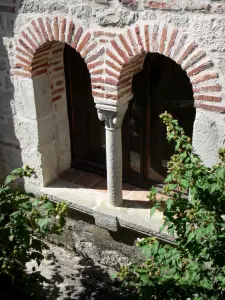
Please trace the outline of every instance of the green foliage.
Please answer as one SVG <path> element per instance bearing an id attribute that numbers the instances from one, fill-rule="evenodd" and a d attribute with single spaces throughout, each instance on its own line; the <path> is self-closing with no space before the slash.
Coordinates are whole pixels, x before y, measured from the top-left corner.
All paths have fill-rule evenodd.
<path id="1" fill-rule="evenodd" d="M 175 145 L 175 153 L 168 164 L 168 175 L 165 181 L 164 193 L 169 198 L 156 200 L 156 188 L 150 190 L 149 199 L 154 202 L 154 206 L 151 210 L 151 215 L 157 210 L 162 211 L 164 222 L 160 230 L 166 230 L 169 234 L 174 236 L 174 244 L 166 245 L 154 238 L 146 238 L 138 240 L 137 244 L 146 259 L 145 263 L 122 268 L 118 274 L 124 288 L 130 288 L 136 295 L 136 299 L 183 299 L 197 300 L 210 299 L 224 299 L 225 283 L 225 160 L 225 149 L 219 149 L 220 162 L 211 168 L 205 166 L 200 158 L 193 150 L 190 138 L 185 135 L 183 129 L 178 125 L 178 121 L 173 119 L 170 114 L 165 113 L 160 116 L 167 129 L 167 138 L 169 142 L 173 141 Z"/>
<path id="2" fill-rule="evenodd" d="M 0 188 L 0 274 L 1 278 L 10 278 L 13 282 L 17 276 L 25 276 L 25 267 L 26 263 L 32 260 L 36 260 L 39 265 L 43 258 L 42 251 L 46 246 L 44 239 L 47 235 L 53 233 L 60 234 L 65 223 L 66 207 L 65 203 L 58 203 L 55 207 L 45 195 L 38 198 L 33 198 L 32 196 L 21 191 L 16 188 L 15 182 L 18 178 L 31 177 L 34 171 L 26 165 L 25 167 L 14 170 L 6 179 L 4 183 Z"/>

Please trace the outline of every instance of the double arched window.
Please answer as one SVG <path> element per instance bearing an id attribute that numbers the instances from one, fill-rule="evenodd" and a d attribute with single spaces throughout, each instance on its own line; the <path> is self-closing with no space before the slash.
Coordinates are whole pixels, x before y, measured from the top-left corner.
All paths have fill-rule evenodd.
<path id="1" fill-rule="evenodd" d="M 159 54 L 152 53 L 146 55 L 142 71 L 137 74 L 133 77 L 133 97 L 131 100 L 123 122 L 122 131 L 123 161 L 123 177 L 124 181 L 141 186 L 148 186 L 153 182 L 162 182 L 165 176 L 167 163 L 170 157 L 173 153 L 173 145 L 169 145 L 166 140 L 165 133 L 165 129 L 158 116 L 163 112 L 167 111 L 177 118 L 184 129 L 187 135 L 191 136 L 193 131 L 193 126 L 195 115 L 194 101 L 192 87 L 189 79 L 181 67 L 169 58 Z M 91 82 L 89 72 L 85 63 L 79 54 L 69 46 L 66 45 L 64 55 L 68 110 L 70 125 L 71 141 L 72 167 L 79 168 L 102 175 L 106 174 L 106 160 L 104 123 L 98 120 L 97 114 L 91 91 Z"/>

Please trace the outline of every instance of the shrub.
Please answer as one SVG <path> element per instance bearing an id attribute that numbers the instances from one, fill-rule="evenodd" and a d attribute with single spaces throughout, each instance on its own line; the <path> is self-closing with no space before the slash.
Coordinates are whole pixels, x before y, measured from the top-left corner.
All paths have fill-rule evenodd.
<path id="1" fill-rule="evenodd" d="M 139 265 L 133 265 L 121 268 L 118 277 L 121 281 L 123 287 L 133 291 L 137 299 L 183 299 L 223 299 L 225 288 L 225 222 L 224 218 L 225 210 L 225 149 L 219 149 L 220 162 L 211 168 L 204 165 L 200 157 L 195 153 L 191 144 L 191 139 L 185 135 L 183 129 L 178 125 L 178 121 L 173 119 L 170 114 L 165 113 L 160 116 L 167 129 L 167 138 L 169 142 L 173 141 L 175 145 L 175 153 L 168 164 L 168 174 L 165 180 L 164 193 L 169 198 L 156 200 L 156 189 L 152 188 L 148 198 L 155 203 L 150 212 L 150 216 L 157 210 L 162 211 L 164 221 L 160 230 L 167 230 L 169 234 L 174 236 L 174 244 L 164 244 L 154 238 L 149 237 L 138 240 L 137 245 L 146 258 L 144 263 Z"/>
<path id="2" fill-rule="evenodd" d="M 46 196 L 35 198 L 28 194 L 18 189 L 15 184 L 18 178 L 29 177 L 34 173 L 32 169 L 27 166 L 24 167 L 14 170 L 6 179 L 4 183 L 0 188 L 0 272 L 1 284 L 4 284 L 5 281 L 7 286 L 11 282 L 12 284 L 19 280 L 21 282 L 25 279 L 26 275 L 25 268 L 28 261 L 35 260 L 39 265 L 43 258 L 42 250 L 46 248 L 44 240 L 46 236 L 52 233 L 60 234 L 65 223 L 66 205 L 63 203 L 58 203 L 55 207 Z"/>

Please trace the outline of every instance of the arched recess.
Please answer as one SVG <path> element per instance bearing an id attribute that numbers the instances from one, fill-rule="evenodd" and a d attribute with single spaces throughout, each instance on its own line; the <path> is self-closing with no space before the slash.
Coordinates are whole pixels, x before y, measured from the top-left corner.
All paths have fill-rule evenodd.
<path id="1" fill-rule="evenodd" d="M 132 82 L 133 76 L 142 70 L 145 59 L 147 53 L 157 53 L 175 61 L 186 73 L 189 78 L 192 85 L 193 95 L 195 103 L 209 103 L 212 105 L 222 102 L 222 96 L 223 84 L 220 77 L 220 71 L 215 68 L 212 61 L 204 50 L 199 47 L 190 34 L 166 24 L 161 23 L 149 22 L 148 24 L 144 23 L 134 25 L 125 29 L 113 39 L 110 42 L 106 50 L 106 61 L 104 73 L 104 89 L 100 90 L 98 84 L 94 90 L 98 97 L 111 100 L 119 108 L 122 103 L 127 101 L 132 98 Z"/>
<path id="2" fill-rule="evenodd" d="M 52 18 L 47 16 L 34 19 L 31 22 L 20 34 L 17 40 L 15 55 L 15 63 L 13 71 L 16 85 L 15 95 L 16 111 L 16 117 L 20 126 L 15 130 L 21 145 L 23 162 L 35 168 L 37 175 L 35 182 L 29 181 L 29 185 L 40 186 L 46 185 L 55 178 L 64 170 L 70 167 L 71 156 L 70 149 L 70 138 L 67 109 L 63 54 L 65 43 L 71 46 L 74 50 L 78 52 L 87 64 L 91 76 L 91 80 L 95 81 L 96 76 L 101 72 L 101 64 L 95 62 L 102 51 L 93 39 L 91 32 L 76 24 L 72 21 L 65 18 L 60 18 L 56 17 Z"/>
<path id="3" fill-rule="evenodd" d="M 222 87 L 220 76 L 213 63 L 204 50 L 199 47 L 192 36 L 178 29 L 162 23 L 153 23 L 149 24 L 137 24 L 125 29 L 112 40 L 110 42 L 106 51 L 106 62 L 104 76 L 104 92 L 99 93 L 97 84 L 94 91 L 99 97 L 119 101 L 128 97 L 131 93 L 132 77 L 142 69 L 146 53 L 158 53 L 169 57 L 182 67 L 187 73 L 193 86 L 194 97 L 195 101 L 214 102 L 218 103 L 222 101 L 221 93 Z"/>

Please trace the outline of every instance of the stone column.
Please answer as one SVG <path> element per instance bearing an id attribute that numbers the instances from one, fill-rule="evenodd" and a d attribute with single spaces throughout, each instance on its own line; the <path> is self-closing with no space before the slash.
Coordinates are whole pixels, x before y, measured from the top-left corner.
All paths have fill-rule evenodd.
<path id="1" fill-rule="evenodd" d="M 124 115 L 127 109 L 128 103 L 118 106 L 114 106 L 102 104 L 96 104 L 98 115 L 100 121 L 105 121 L 106 137 L 106 153 L 107 175 L 107 185 L 109 201 L 109 204 L 113 206 L 122 206 L 123 201 L 122 192 L 122 152 L 121 129 L 122 123 Z"/>

